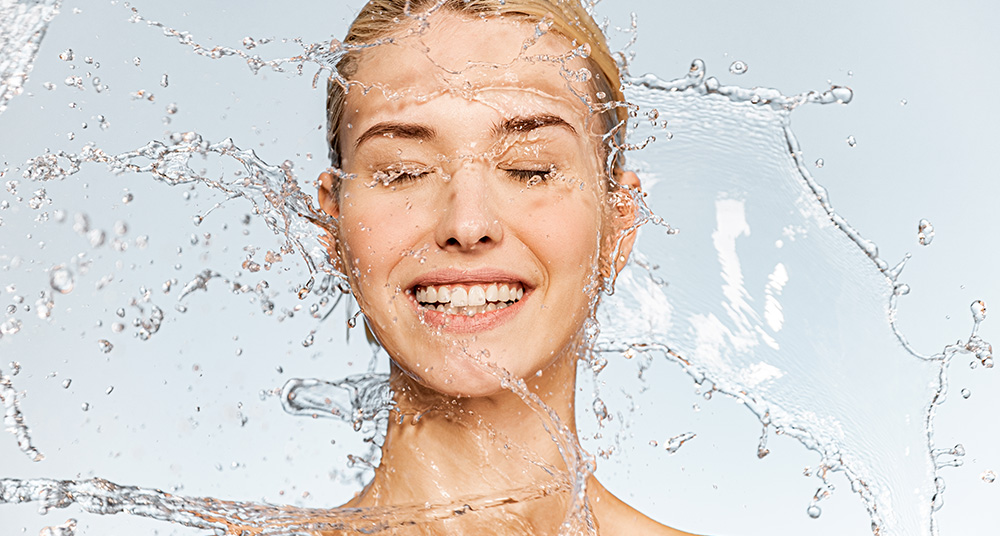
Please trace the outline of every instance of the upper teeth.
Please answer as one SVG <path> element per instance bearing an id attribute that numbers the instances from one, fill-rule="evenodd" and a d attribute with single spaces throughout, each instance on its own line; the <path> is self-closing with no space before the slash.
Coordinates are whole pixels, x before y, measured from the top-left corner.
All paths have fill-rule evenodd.
<path id="1" fill-rule="evenodd" d="M 485 305 L 489 302 L 510 302 L 520 300 L 525 292 L 519 284 L 494 284 L 485 285 L 435 286 L 417 287 L 416 292 L 417 301 L 426 304 L 449 304 L 454 307 L 477 306 Z"/>

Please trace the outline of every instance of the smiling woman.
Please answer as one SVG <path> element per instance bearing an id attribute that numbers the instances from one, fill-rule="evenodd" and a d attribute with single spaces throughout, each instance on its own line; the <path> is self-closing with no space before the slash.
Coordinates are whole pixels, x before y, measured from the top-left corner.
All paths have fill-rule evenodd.
<path id="1" fill-rule="evenodd" d="M 530 396 L 549 409 L 572 436 L 577 362 L 593 351 L 588 333 L 602 290 L 627 261 L 639 207 L 637 176 L 621 169 L 620 125 L 626 116 L 615 64 L 599 30 L 583 7 L 577 2 L 377 2 L 363 8 L 344 43 L 355 47 L 340 63 L 345 80 L 331 82 L 328 102 L 330 151 L 336 169 L 321 175 L 320 206 L 338 221 L 331 254 L 347 277 L 372 332 L 391 357 L 391 381 L 398 418 L 391 419 L 373 481 L 346 506 L 361 507 L 440 503 L 505 491 L 535 497 L 481 514 L 446 520 L 441 531 L 550 534 L 562 529 L 574 497 L 571 472 L 583 472 L 584 527 L 602 534 L 680 534 L 640 514 L 605 490 L 592 476 L 592 462 L 575 469 L 525 401 Z"/>

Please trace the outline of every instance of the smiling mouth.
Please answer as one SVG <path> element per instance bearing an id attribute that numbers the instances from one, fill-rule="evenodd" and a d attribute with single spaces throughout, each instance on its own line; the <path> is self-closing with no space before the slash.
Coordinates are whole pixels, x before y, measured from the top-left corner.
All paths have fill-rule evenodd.
<path id="1" fill-rule="evenodd" d="M 421 309 L 428 311 L 435 311 L 453 315 L 471 316 L 503 309 L 515 304 L 523 298 L 524 294 L 523 284 L 518 283 L 494 283 L 490 284 L 463 284 L 420 286 L 414 287 L 414 296 Z"/>

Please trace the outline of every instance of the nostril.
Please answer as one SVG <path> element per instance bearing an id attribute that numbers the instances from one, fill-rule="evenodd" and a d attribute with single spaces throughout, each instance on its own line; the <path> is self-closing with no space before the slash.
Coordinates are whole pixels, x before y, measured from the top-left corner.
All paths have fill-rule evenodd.
<path id="1" fill-rule="evenodd" d="M 456 238 L 452 237 L 453 238 L 449 238 L 446 242 L 446 245 L 451 246 L 460 246 L 460 243 Z"/>

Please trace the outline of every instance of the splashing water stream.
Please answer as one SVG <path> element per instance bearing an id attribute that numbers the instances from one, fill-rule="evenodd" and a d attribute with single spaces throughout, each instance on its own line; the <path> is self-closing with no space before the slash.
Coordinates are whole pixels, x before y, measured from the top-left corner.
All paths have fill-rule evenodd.
<path id="1" fill-rule="evenodd" d="M 821 501 L 833 491 L 833 476 L 841 472 L 866 505 L 876 534 L 934 534 L 934 511 L 941 507 L 941 467 L 960 464 L 964 449 L 936 445 L 933 420 L 948 388 L 948 367 L 957 355 L 968 355 L 985 370 L 993 367 L 992 347 L 978 334 L 987 310 L 982 301 L 972 303 L 973 324 L 968 338 L 926 355 L 911 348 L 896 321 L 898 300 L 910 290 L 900 279 L 904 262 L 893 267 L 879 256 L 877 247 L 836 212 L 825 189 L 812 177 L 790 126 L 790 116 L 800 105 L 850 103 L 854 94 L 844 85 L 788 97 L 774 89 L 729 87 L 706 75 L 705 63 L 695 60 L 686 76 L 668 82 L 651 75 L 626 79 L 628 101 L 638 106 L 628 140 L 645 148 L 630 154 L 630 165 L 641 169 L 651 209 L 635 257 L 600 310 L 599 353 L 589 365 L 597 379 L 608 360 L 637 357 L 676 364 L 698 384 L 739 400 L 764 426 L 757 455 L 765 457 L 768 433 L 791 437 L 819 455 L 817 493 L 804 509 L 810 517 L 819 517 Z M 150 177 L 171 187 L 218 192 L 222 199 L 193 216 L 196 227 L 219 216 L 210 212 L 242 203 L 280 242 L 269 248 L 256 239 L 240 266 L 249 273 L 226 277 L 233 267 L 193 270 L 183 283 L 164 284 L 164 294 L 177 284 L 177 313 L 197 304 L 196 291 L 207 291 L 211 280 L 260 302 L 262 314 L 290 318 L 299 310 L 274 304 L 282 299 L 267 284 L 239 282 L 284 265 L 281 256 L 301 258 L 307 279 L 288 286 L 296 300 L 316 299 L 310 318 L 326 319 L 347 290 L 327 258 L 327 239 L 316 227 L 330 228 L 329 218 L 315 207 L 294 164 L 272 165 L 228 136 L 214 143 L 196 132 L 183 132 L 114 152 L 90 141 L 77 151 L 49 151 L 4 174 L 7 180 L 20 174 L 25 182 L 7 186 L 23 216 L 41 215 L 47 196 L 104 164 L 113 175 L 135 175 L 134 181 Z M 0 503 L 38 503 L 40 511 L 73 505 L 93 514 L 127 513 L 225 534 L 295 534 L 351 528 L 372 532 L 425 524 L 570 491 L 575 502 L 594 462 L 554 414 L 516 379 L 504 381 L 534 411 L 566 460 L 569 478 L 556 478 L 540 487 L 459 499 L 453 503 L 403 506 L 383 509 L 318 509 L 187 497 L 146 488 L 114 484 L 101 478 L 53 479 L 0 478 Z M 385 375 L 369 372 L 338 381 L 290 379 L 280 391 L 284 411 L 295 415 L 336 417 L 374 441 L 393 409 Z M 197 45 L 190 34 L 142 18 L 133 10 L 131 22 L 146 22 L 206 59 L 242 58 L 255 74 L 313 63 L 320 73 L 330 72 L 339 55 L 336 44 L 296 42 L 304 53 L 269 61 L 234 47 Z M 95 261 L 84 256 L 50 268 L 44 285 L 60 294 L 43 296 L 33 310 L 48 322 L 61 322 L 61 301 L 75 298 Z M 0 397 L 5 409 L 5 426 L 16 435 L 18 447 L 35 462 L 44 458 L 32 443 L 24 413 L 12 377 L 0 373 Z M 129 305 L 139 311 L 133 324 L 140 339 L 149 339 L 173 313 L 158 307 L 145 286 Z M 4 72 L 2 111 L 23 85 L 31 62 L 31 56 Z M 33 17 L 32 56 L 59 3 L 40 4 Z M 587 509 L 576 503 L 571 506 L 562 533 L 590 532 Z M 17 314 L 5 321 L 4 340 L 24 336 Z M 696 434 L 684 433 L 664 442 L 668 453 L 676 452 Z M 930 244 L 935 229 L 921 220 L 919 243 Z M 601 423 L 610 415 L 603 399 L 594 400 Z M 247 51 L 274 40 L 246 38 Z M 44 187 L 34 206 L 23 192 Z M 268 248 L 265 260 L 255 259 L 258 248 Z M 89 223 L 76 230 L 82 235 L 93 231 Z M 905 369 L 902 382 L 887 382 Z M 661 216 L 681 232 L 669 232 Z M 8 270 L 19 268 L 7 255 Z M 104 238 L 88 243 L 105 248 Z M 121 249 L 122 239 L 105 246 Z"/>

